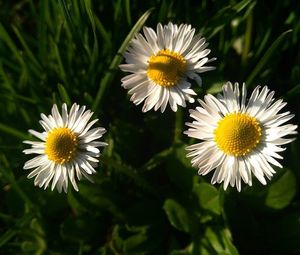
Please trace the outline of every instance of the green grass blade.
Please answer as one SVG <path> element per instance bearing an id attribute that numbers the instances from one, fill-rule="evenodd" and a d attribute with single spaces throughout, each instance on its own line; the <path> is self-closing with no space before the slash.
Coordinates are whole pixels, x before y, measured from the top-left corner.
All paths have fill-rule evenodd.
<path id="1" fill-rule="evenodd" d="M 241 13 L 239 12 L 244 12 L 247 14 L 246 15 L 255 7 L 256 3 L 255 1 L 248 0 L 244 0 L 235 5 L 230 5 L 226 6 L 218 11 L 208 22 L 209 26 L 205 29 L 204 33 L 206 36 L 207 40 L 209 40 L 215 36 L 221 31 L 236 17 Z"/>
<path id="2" fill-rule="evenodd" d="M 24 64 L 24 62 L 19 50 L 12 39 L 7 32 L 1 23 L 0 24 L 0 39 L 1 39 L 5 42 L 17 59 L 23 66 Z"/>
<path id="3" fill-rule="evenodd" d="M 63 102 L 67 104 L 69 106 L 71 105 L 71 101 L 69 96 L 66 90 L 62 84 L 58 84 L 57 86 L 58 88 L 59 94 Z"/>
<path id="4" fill-rule="evenodd" d="M 3 87 L 4 87 L 13 94 L 15 93 L 15 90 L 9 78 L 4 70 L 3 65 L 1 59 L 0 61 L 0 77 L 2 80 Z"/>
<path id="5" fill-rule="evenodd" d="M 28 45 L 19 31 L 16 26 L 12 26 L 13 29 L 16 35 L 20 41 L 28 56 L 30 60 L 34 63 L 36 67 L 40 69 L 41 68 L 40 64 L 36 58 L 33 53 L 30 49 Z"/>
<path id="6" fill-rule="evenodd" d="M 289 98 L 291 98 L 299 95 L 300 93 L 300 84 L 295 85 L 291 90 L 290 90 L 286 93 L 286 97 Z"/>
<path id="7" fill-rule="evenodd" d="M 128 44 L 133 37 L 142 27 L 146 21 L 153 10 L 153 8 L 151 8 L 144 13 L 131 30 L 123 42 L 117 53 L 113 59 L 109 67 L 109 71 L 105 74 L 103 79 L 101 80 L 98 91 L 96 95 L 95 100 L 93 105 L 93 109 L 95 112 L 101 102 L 108 85 L 111 81 L 116 70 L 118 66 L 121 62 L 123 58 L 123 53 L 124 53 L 126 49 Z"/>
<path id="8" fill-rule="evenodd" d="M 71 15 L 71 14 L 68 8 L 68 5 L 65 0 L 60 0 L 58 1 L 62 10 L 68 25 L 68 28 L 69 26 L 73 38 L 77 46 L 78 46 L 79 56 L 85 55 L 84 45 L 84 41 L 82 37 L 82 33 L 78 32 L 76 29 L 76 27 Z"/>
<path id="9" fill-rule="evenodd" d="M 18 233 L 16 230 L 8 229 L 10 230 L 6 231 L 2 236 L 1 234 L 0 241 L 0 247 L 4 246 L 4 245 Z"/>
<path id="10" fill-rule="evenodd" d="M 121 9 L 121 3 L 122 1 L 120 0 L 116 0 L 112 3 L 114 3 L 114 21 L 116 22 L 118 19 L 120 15 Z"/>
<path id="11" fill-rule="evenodd" d="M 126 18 L 129 25 L 131 26 L 132 22 L 131 15 L 130 0 L 125 0 L 125 4 Z"/>
<path id="12" fill-rule="evenodd" d="M 0 170 L 6 180 L 9 182 L 11 186 L 19 196 L 24 202 L 25 204 L 29 206 L 29 208 L 33 208 L 34 206 L 34 205 L 26 193 L 20 186 L 18 182 L 16 180 L 14 173 L 10 167 L 9 169 L 9 164 L 7 159 L 5 155 L 3 154 L 1 155 L 0 156 L 0 160 L 1 164 L 0 166 Z"/>
<path id="13" fill-rule="evenodd" d="M 105 28 L 101 21 L 102 20 L 100 20 L 96 17 L 94 17 L 95 24 L 97 29 L 100 33 L 100 34 L 102 37 L 104 41 L 103 43 L 108 49 L 111 48 L 111 40 L 110 35 Z"/>
<path id="14" fill-rule="evenodd" d="M 32 2 L 34 1 L 32 0 L 28 0 L 28 1 L 30 8 L 31 14 L 35 19 L 37 17 L 36 4 Z"/>
<path id="15" fill-rule="evenodd" d="M 98 59 L 99 54 L 98 41 L 96 31 L 96 27 L 93 13 L 89 1 L 85 1 L 85 9 L 88 15 L 88 17 L 92 27 L 93 37 L 94 38 L 93 49 L 91 56 L 89 71 L 88 72 L 92 74 L 93 71 Z"/>
<path id="16" fill-rule="evenodd" d="M 18 100 L 21 101 L 26 102 L 24 103 L 36 104 L 37 102 L 36 100 L 31 98 L 27 97 L 14 93 L 9 93 L 11 94 L 0 94 L 0 100 L 4 100 L 11 101 L 19 103 Z"/>
<path id="17" fill-rule="evenodd" d="M 64 83 L 68 85 L 68 81 L 65 69 L 63 63 L 61 59 L 61 57 L 58 46 L 57 45 L 53 40 L 50 40 L 51 47 L 53 48 L 55 56 L 57 61 L 59 74 L 61 79 L 65 82 Z"/>
<path id="18" fill-rule="evenodd" d="M 255 55 L 254 53 L 253 59 L 258 59 L 261 55 L 266 46 L 269 39 L 271 35 L 272 30 L 270 29 L 268 29 L 265 33 L 265 35 L 263 37 L 257 50 L 255 50 Z"/>
<path id="19" fill-rule="evenodd" d="M 28 135 L 16 129 L 2 123 L 0 123 L 0 131 L 4 133 L 8 134 L 20 139 L 24 140 L 28 139 Z"/>
<path id="20" fill-rule="evenodd" d="M 263 56 L 250 74 L 246 81 L 247 86 L 248 85 L 252 83 L 252 82 L 258 75 L 263 69 L 266 65 L 275 52 L 277 52 L 278 49 L 281 44 L 286 38 L 292 30 L 288 30 L 284 32 L 272 43 L 272 44 Z"/>
<path id="21" fill-rule="evenodd" d="M 244 37 L 244 45 L 242 53 L 242 64 L 244 64 L 245 65 L 247 61 L 252 39 L 253 21 L 253 16 L 252 12 L 250 12 L 247 18 L 246 27 L 246 31 Z"/>
<path id="22" fill-rule="evenodd" d="M 41 0 L 40 3 L 39 10 L 38 29 L 38 35 L 39 41 L 38 39 L 39 45 L 38 43 L 39 53 L 39 58 L 44 60 L 47 53 L 47 31 L 46 18 L 47 8 L 46 1 L 48 0 Z"/>
<path id="23" fill-rule="evenodd" d="M 158 21 L 163 22 L 165 21 L 167 16 L 168 16 L 168 10 L 170 6 L 170 4 L 173 4 L 173 2 L 169 3 L 168 4 L 166 0 L 162 0 L 160 6 L 160 8 L 158 14 Z"/>
<path id="24" fill-rule="evenodd" d="M 22 218 L 17 221 L 14 227 L 6 231 L 5 233 L 0 236 L 0 247 L 4 246 L 5 244 L 17 234 L 18 234 L 18 230 L 29 224 L 29 223 L 32 219 L 34 216 L 34 214 L 32 213 L 27 213 L 29 214 L 25 214 Z"/>
<path id="25" fill-rule="evenodd" d="M 251 1 L 253 4 L 253 1 L 251 0 L 246 0 L 239 2 L 239 3 L 234 6 L 233 5 L 233 10 L 236 10 L 234 11 L 239 12 L 246 8 L 250 3 L 251 5 Z"/>

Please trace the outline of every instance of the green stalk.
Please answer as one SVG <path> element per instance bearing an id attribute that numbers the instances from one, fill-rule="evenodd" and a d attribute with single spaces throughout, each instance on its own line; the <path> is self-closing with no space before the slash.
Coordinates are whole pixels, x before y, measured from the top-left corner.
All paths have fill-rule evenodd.
<path id="1" fill-rule="evenodd" d="M 182 131 L 183 127 L 183 114 L 182 109 L 183 108 L 179 107 L 176 113 L 175 118 L 175 122 L 174 139 L 174 143 L 176 143 L 180 142 L 181 138 Z"/>
<path id="2" fill-rule="evenodd" d="M 123 58 L 123 53 L 124 53 L 126 49 L 128 44 L 136 33 L 140 30 L 146 21 L 153 10 L 153 8 L 151 8 L 144 13 L 131 30 L 123 42 L 117 53 L 113 59 L 110 65 L 108 70 L 101 81 L 99 85 L 99 86 L 95 99 L 95 100 L 92 108 L 94 112 L 99 106 L 107 89 L 109 82 L 110 84 L 116 71 Z"/>
<path id="3" fill-rule="evenodd" d="M 251 40 L 253 24 L 253 15 L 252 10 L 247 17 L 246 30 L 244 40 L 244 45 L 242 55 L 242 64 L 244 65 L 246 64 L 250 49 L 251 44 Z"/>

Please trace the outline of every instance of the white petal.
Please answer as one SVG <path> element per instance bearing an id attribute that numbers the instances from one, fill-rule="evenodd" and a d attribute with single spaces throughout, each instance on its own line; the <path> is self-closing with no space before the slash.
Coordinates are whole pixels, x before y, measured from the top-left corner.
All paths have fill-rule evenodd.
<path id="1" fill-rule="evenodd" d="M 67 168 L 68 175 L 69 179 L 71 182 L 74 189 L 74 190 L 79 191 L 75 178 L 75 172 L 74 167 L 72 164 L 71 166 Z"/>
<path id="2" fill-rule="evenodd" d="M 46 133 L 40 133 L 34 130 L 30 130 L 32 129 L 28 130 L 29 133 L 40 139 L 44 141 L 46 140 Z"/>
<path id="3" fill-rule="evenodd" d="M 62 168 L 61 165 L 57 164 L 56 164 L 54 169 L 55 173 L 52 183 L 51 188 L 52 192 L 53 191 L 59 179 L 63 177 L 61 177 L 62 172 Z"/>
<path id="4" fill-rule="evenodd" d="M 57 105 L 55 103 L 52 108 L 52 115 L 56 123 L 56 126 L 59 127 L 63 127 L 63 121 L 61 116 L 59 112 L 58 111 Z"/>
<path id="5" fill-rule="evenodd" d="M 32 159 L 27 161 L 24 166 L 23 168 L 26 169 L 34 168 L 44 164 L 48 162 L 48 159 L 46 155 L 41 155 L 37 156 Z"/>
<path id="6" fill-rule="evenodd" d="M 62 114 L 63 126 L 67 126 L 68 124 L 68 117 L 67 106 L 65 102 L 62 106 Z"/>

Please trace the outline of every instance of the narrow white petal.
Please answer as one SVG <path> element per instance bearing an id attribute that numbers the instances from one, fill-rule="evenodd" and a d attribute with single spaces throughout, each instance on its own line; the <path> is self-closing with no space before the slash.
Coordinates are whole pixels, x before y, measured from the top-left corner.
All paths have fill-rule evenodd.
<path id="1" fill-rule="evenodd" d="M 46 140 L 46 133 L 40 133 L 34 130 L 30 130 L 32 129 L 28 130 L 29 133 L 40 139 L 44 141 Z"/>
<path id="2" fill-rule="evenodd" d="M 45 148 L 41 147 L 42 148 L 37 148 L 27 149 L 23 150 L 23 153 L 28 154 L 44 154 L 45 150 Z"/>
<path id="3" fill-rule="evenodd" d="M 79 191 L 75 178 L 75 172 L 73 164 L 71 165 L 67 168 L 67 170 L 69 179 L 71 182 L 74 189 L 74 190 Z"/>
<path id="4" fill-rule="evenodd" d="M 56 123 L 56 126 L 59 127 L 63 127 L 63 121 L 61 116 L 59 112 L 56 104 L 54 104 L 52 108 L 52 111 L 51 112 L 54 119 Z"/>
<path id="5" fill-rule="evenodd" d="M 67 126 L 68 124 L 68 115 L 67 106 L 65 102 L 62 106 L 62 114 L 63 126 Z"/>
<path id="6" fill-rule="evenodd" d="M 55 170 L 55 174 L 52 182 L 51 189 L 53 191 L 58 181 L 61 177 L 62 172 L 62 168 L 61 165 L 57 164 L 55 166 L 54 172 Z"/>
<path id="7" fill-rule="evenodd" d="M 40 155 L 33 158 L 34 159 L 29 160 L 25 163 L 23 168 L 26 169 L 34 168 L 44 164 L 48 162 L 48 159 L 46 155 Z"/>

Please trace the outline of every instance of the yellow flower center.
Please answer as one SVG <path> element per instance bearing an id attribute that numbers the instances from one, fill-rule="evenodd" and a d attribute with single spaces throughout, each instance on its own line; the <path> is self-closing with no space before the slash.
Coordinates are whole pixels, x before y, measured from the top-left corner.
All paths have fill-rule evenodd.
<path id="1" fill-rule="evenodd" d="M 174 52 L 167 49 L 159 51 L 156 55 L 152 55 L 149 59 L 148 64 L 147 74 L 149 78 L 157 84 L 163 87 L 173 86 L 177 84 L 186 69 L 186 61 L 183 56 L 175 52 Z"/>
<path id="2" fill-rule="evenodd" d="M 233 113 L 226 115 L 223 119 L 218 122 L 218 126 L 214 131 L 215 136 L 214 140 L 221 151 L 222 150 L 225 154 L 236 156 L 236 157 L 245 155 L 253 150 L 259 143 L 261 139 L 262 134 L 262 130 L 259 123 L 255 118 L 243 113 Z"/>
<path id="3" fill-rule="evenodd" d="M 45 153 L 48 157 L 48 159 L 55 162 L 55 163 L 62 164 L 66 163 L 73 159 L 76 153 L 77 146 L 78 142 L 77 135 L 72 131 L 69 128 L 63 127 L 59 128 L 56 128 L 49 132 L 46 140 L 45 147 Z"/>

